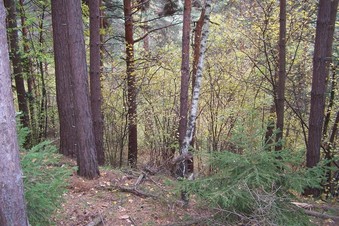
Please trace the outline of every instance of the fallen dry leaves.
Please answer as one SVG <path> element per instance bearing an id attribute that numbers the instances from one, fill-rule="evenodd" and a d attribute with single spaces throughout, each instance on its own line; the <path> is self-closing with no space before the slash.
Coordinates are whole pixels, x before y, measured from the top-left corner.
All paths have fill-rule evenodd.
<path id="1" fill-rule="evenodd" d="M 153 176 L 149 179 L 144 179 L 137 188 L 147 193 L 158 194 L 160 198 L 142 197 L 126 192 L 122 192 L 117 188 L 120 186 L 126 186 L 133 187 L 138 179 L 140 172 L 124 172 L 117 170 L 112 170 L 102 169 L 100 178 L 93 180 L 86 180 L 74 174 L 70 178 L 70 184 L 68 192 L 64 196 L 64 202 L 61 207 L 54 215 L 53 220 L 56 225 L 65 226 L 81 226 L 86 225 L 93 221 L 98 221 L 102 223 L 97 225 L 115 226 L 148 225 L 165 225 L 178 222 L 184 219 L 191 219 L 198 218 L 209 215 L 208 211 L 198 207 L 194 201 L 191 202 L 189 207 L 184 209 L 178 204 L 177 200 L 179 196 L 169 192 L 171 188 L 163 184 L 164 176 L 157 175 Z"/>

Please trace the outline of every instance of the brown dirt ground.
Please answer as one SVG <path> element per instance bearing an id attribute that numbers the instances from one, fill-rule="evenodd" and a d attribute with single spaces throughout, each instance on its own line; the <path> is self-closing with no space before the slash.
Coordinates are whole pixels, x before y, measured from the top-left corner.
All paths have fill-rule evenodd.
<path id="1" fill-rule="evenodd" d="M 142 172 L 140 171 L 103 169 L 101 169 L 101 176 L 94 180 L 86 180 L 74 174 L 70 177 L 68 191 L 64 196 L 64 201 L 61 207 L 53 217 L 53 221 L 59 226 L 74 226 L 87 225 L 94 220 L 102 220 L 100 225 L 111 226 L 154 225 L 205 225 L 197 220 L 209 216 L 209 212 L 200 206 L 192 199 L 188 207 L 183 207 L 179 199 L 179 195 L 173 192 L 170 185 L 164 185 L 166 180 L 173 180 L 169 176 L 159 175 L 152 176 L 147 175 L 145 179 L 136 187 L 146 193 L 157 196 L 156 198 L 148 197 L 140 197 L 129 192 L 121 192 L 118 187 L 121 186 L 132 188 Z"/>

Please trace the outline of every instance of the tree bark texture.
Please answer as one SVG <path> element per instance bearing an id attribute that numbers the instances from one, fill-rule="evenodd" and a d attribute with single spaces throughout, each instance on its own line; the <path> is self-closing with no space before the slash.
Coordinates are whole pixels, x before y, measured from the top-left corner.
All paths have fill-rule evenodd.
<path id="1" fill-rule="evenodd" d="M 211 9 L 211 0 L 206 0 L 205 7 L 204 23 L 203 24 L 201 40 L 200 54 L 197 68 L 196 81 L 194 87 L 192 100 L 191 107 L 190 116 L 188 122 L 188 124 L 185 137 L 180 152 L 183 156 L 188 154 L 188 149 L 190 142 L 192 139 L 196 117 L 197 116 L 198 104 L 202 79 L 203 68 L 204 62 L 204 57 L 209 30 L 209 20 Z"/>
<path id="2" fill-rule="evenodd" d="M 202 30 L 204 19 L 205 12 L 205 8 L 203 8 L 201 12 L 199 20 L 197 22 L 194 33 L 194 41 L 193 60 L 192 79 L 192 95 L 193 97 L 194 87 L 195 83 L 199 58 L 200 53 L 201 41 Z M 193 173 L 194 169 L 194 160 L 193 156 L 188 160 L 187 161 L 187 169 L 188 173 Z M 194 147 L 195 139 L 194 140 L 196 128 L 193 131 L 192 138 L 190 144 L 190 146 Z"/>
<path id="3" fill-rule="evenodd" d="M 57 101 L 60 129 L 60 147 L 59 152 L 64 155 L 75 157 L 77 144 L 76 137 L 76 131 L 74 113 L 73 95 L 72 92 L 73 87 L 71 79 L 71 67 L 69 59 L 70 55 L 69 48 L 65 48 L 65 46 L 68 41 L 68 34 L 67 29 L 68 23 L 66 15 L 66 6 L 65 4 L 67 0 L 52 0 L 52 15 L 53 37 L 54 52 L 56 85 Z"/>
<path id="4" fill-rule="evenodd" d="M 204 20 L 205 12 L 205 8 L 203 8 L 201 12 L 199 20 L 197 22 L 194 32 L 194 47 L 193 60 L 192 79 L 192 87 L 194 87 L 195 83 L 195 79 L 197 72 L 198 65 L 200 53 L 201 40 L 202 30 Z M 193 92 L 192 93 L 193 95 Z"/>
<path id="5" fill-rule="evenodd" d="M 0 0 L 0 110 L 0 172 L 0 225 L 17 225 L 24 226 L 28 225 L 28 221 L 26 213 L 22 175 L 20 167 L 19 152 L 16 129 L 15 112 L 11 87 L 9 54 L 6 35 L 5 10 L 3 0 Z"/>
<path id="6" fill-rule="evenodd" d="M 327 78 L 329 74 L 329 66 L 331 62 L 334 30 L 337 10 L 339 0 L 330 1 L 326 0 L 320 0 L 319 5 L 317 22 L 315 44 L 313 60 L 313 71 L 311 97 L 311 105 L 309 123 L 308 142 L 306 163 L 307 167 L 313 167 L 320 161 L 320 150 L 322 135 L 322 128 L 324 119 L 325 101 L 325 96 L 327 84 Z"/>
<path id="7" fill-rule="evenodd" d="M 93 132 L 93 126 L 90 103 L 86 57 L 81 7 L 81 2 L 77 0 L 65 0 L 66 9 L 66 13 L 68 24 L 68 47 L 70 54 L 71 74 L 71 78 L 73 86 L 72 90 L 73 94 L 74 107 L 77 143 L 77 151 L 78 174 L 83 177 L 90 179 L 92 179 L 99 176 L 99 172 L 96 154 L 95 144 L 95 140 Z"/>
<path id="8" fill-rule="evenodd" d="M 26 97 L 26 93 L 24 83 L 23 75 L 22 60 L 20 55 L 19 42 L 17 22 L 16 13 L 16 8 L 15 1 L 11 0 L 4 0 L 5 7 L 7 8 L 7 26 L 9 29 L 9 37 L 10 45 L 11 59 L 13 67 L 14 78 L 16 87 L 18 102 L 19 111 L 22 112 L 21 121 L 24 127 L 29 127 L 29 115 Z"/>
<path id="9" fill-rule="evenodd" d="M 277 91 L 276 110 L 277 119 L 276 123 L 276 127 L 278 131 L 276 135 L 276 143 L 275 150 L 278 151 L 282 149 L 282 143 L 284 124 L 284 112 L 285 92 L 286 70 L 286 0 L 280 0 L 280 14 L 279 18 L 280 22 L 279 35 L 279 60 L 278 65 L 279 69 L 278 74 Z"/>
<path id="10" fill-rule="evenodd" d="M 190 65 L 189 67 L 190 61 L 190 33 L 191 27 L 190 29 L 191 19 L 191 0 L 185 0 L 184 5 L 183 23 L 182 38 L 182 51 L 181 74 L 181 79 L 180 98 L 179 133 L 179 144 L 181 148 L 186 134 L 187 123 L 188 105 L 188 91 L 189 87 L 190 69 Z"/>
<path id="11" fill-rule="evenodd" d="M 100 49 L 101 45 L 100 38 L 100 4 L 101 0 L 93 0 L 89 1 L 90 21 L 90 80 L 91 102 L 91 106 L 93 123 L 95 140 L 96 152 L 99 165 L 104 165 L 105 161 L 103 146 L 103 115 L 101 109 L 102 103 L 101 82 L 100 78 L 101 66 L 101 58 Z"/>
<path id="12" fill-rule="evenodd" d="M 184 3 L 183 26 L 182 35 L 182 52 L 181 73 L 181 77 L 180 100 L 179 124 L 179 150 L 181 150 L 186 133 L 187 125 L 188 103 L 188 92 L 189 88 L 190 70 L 190 39 L 191 12 L 192 4 L 191 0 L 185 0 Z M 183 173 L 187 167 L 190 162 L 186 161 L 180 164 L 181 169 L 179 172 Z M 182 177 L 185 175 L 177 175 Z"/>
<path id="13" fill-rule="evenodd" d="M 135 73 L 134 62 L 134 48 L 133 29 L 132 8 L 132 4 L 131 0 L 124 0 L 124 7 L 125 29 L 126 55 L 126 62 L 127 70 L 126 68 L 127 76 L 128 101 L 128 162 L 131 167 L 135 168 L 137 163 L 137 152 L 138 154 L 137 144 L 137 93 Z"/>

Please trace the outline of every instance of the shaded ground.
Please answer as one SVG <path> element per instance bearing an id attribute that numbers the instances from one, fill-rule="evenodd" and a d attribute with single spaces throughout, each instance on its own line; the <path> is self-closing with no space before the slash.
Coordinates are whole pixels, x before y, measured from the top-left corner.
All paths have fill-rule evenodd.
<path id="1" fill-rule="evenodd" d="M 192 200 L 188 207 L 184 208 L 182 204 L 178 199 L 179 196 L 173 192 L 170 185 L 165 185 L 165 180 L 169 180 L 171 177 L 159 176 L 151 176 L 138 171 L 124 171 L 101 169 L 101 177 L 95 180 L 85 180 L 79 177 L 75 174 L 70 177 L 70 185 L 69 190 L 64 196 L 64 202 L 53 218 L 57 225 L 69 226 L 82 225 L 101 221 L 100 225 L 118 225 L 128 226 L 135 225 L 192 225 L 203 225 L 199 219 L 205 218 L 209 216 L 209 212 L 200 207 Z M 125 188 L 132 189 L 126 193 L 120 190 Z M 143 177 L 143 180 L 136 186 L 135 183 Z M 135 186 L 138 190 L 133 190 Z"/>

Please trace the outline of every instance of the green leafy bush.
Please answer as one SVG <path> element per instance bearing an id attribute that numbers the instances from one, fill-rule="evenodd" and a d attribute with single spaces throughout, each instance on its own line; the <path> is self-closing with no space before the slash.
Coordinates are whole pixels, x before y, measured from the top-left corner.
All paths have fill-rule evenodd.
<path id="1" fill-rule="evenodd" d="M 62 199 L 62 194 L 65 192 L 67 184 L 66 180 L 69 176 L 71 172 L 69 168 L 60 165 L 60 159 L 61 155 L 57 154 L 57 148 L 48 141 L 44 141 L 28 150 L 23 150 L 21 153 L 21 164 L 24 176 L 24 182 L 25 196 L 27 204 L 27 209 L 29 220 L 31 225 L 51 225 L 50 218 L 52 214 L 59 205 Z M 27 133 L 27 129 L 19 129 L 19 140 L 24 138 Z M 22 145 L 25 142 L 21 141 Z"/>
<path id="2" fill-rule="evenodd" d="M 242 149 L 243 154 L 237 154 L 227 151 L 210 154 L 210 165 L 213 170 L 209 176 L 192 181 L 184 181 L 181 185 L 181 189 L 197 195 L 200 199 L 218 212 L 217 217 L 224 222 L 240 221 L 245 224 L 254 225 L 310 225 L 309 219 L 290 202 L 296 199 L 296 194 L 302 193 L 305 187 L 321 188 L 321 183 L 324 178 L 325 164 L 319 164 L 319 166 L 309 169 L 302 167 L 304 156 L 304 152 L 298 151 L 283 150 L 279 152 L 271 151 L 267 151 L 267 145 L 263 142 L 258 142 L 258 139 L 249 133 L 244 133 L 244 129 L 238 128 L 237 132 L 234 136 L 234 141 L 237 146 Z M 255 136 L 259 134 L 255 132 Z"/>

